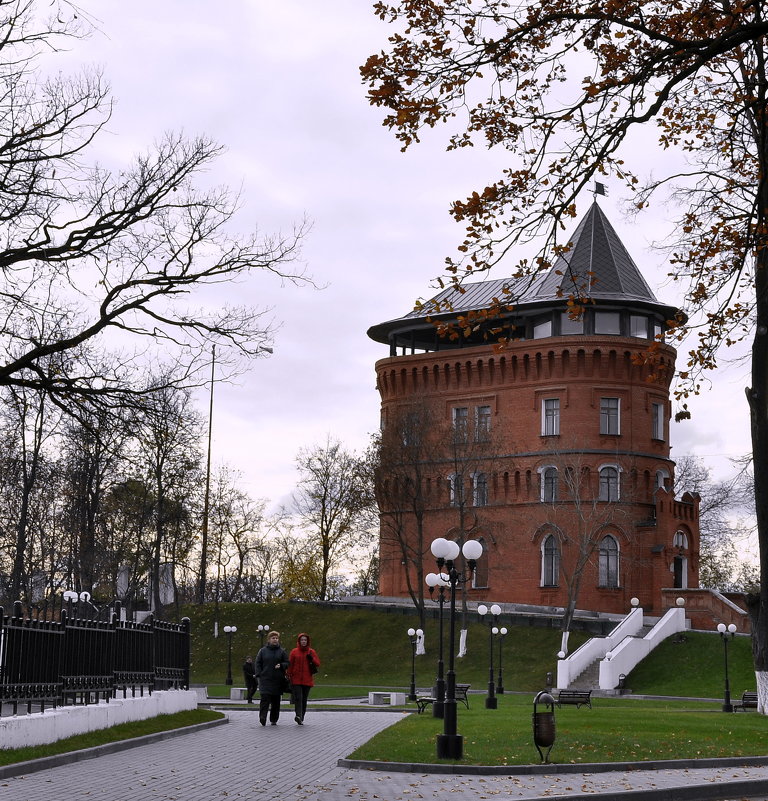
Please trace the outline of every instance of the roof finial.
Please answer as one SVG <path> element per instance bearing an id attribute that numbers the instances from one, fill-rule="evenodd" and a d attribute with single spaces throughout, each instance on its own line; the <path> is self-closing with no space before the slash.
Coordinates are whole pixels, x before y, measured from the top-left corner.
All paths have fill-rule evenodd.
<path id="1" fill-rule="evenodd" d="M 607 192 L 605 184 L 597 181 L 595 181 L 594 186 L 593 192 L 593 196 L 596 200 L 597 195 L 607 196 Z"/>

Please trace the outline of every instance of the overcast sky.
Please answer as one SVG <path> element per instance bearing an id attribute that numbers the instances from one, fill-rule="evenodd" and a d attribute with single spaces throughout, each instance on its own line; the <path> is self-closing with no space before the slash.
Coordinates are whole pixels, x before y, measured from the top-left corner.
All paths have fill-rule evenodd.
<path id="1" fill-rule="evenodd" d="M 267 498 L 273 506 L 286 501 L 295 485 L 294 457 L 299 449 L 335 436 L 352 449 L 364 449 L 379 420 L 374 363 L 389 351 L 366 337 L 368 326 L 406 314 L 417 297 L 431 296 L 430 283 L 460 241 L 462 231 L 448 216 L 449 203 L 494 179 L 506 164 L 503 153 L 478 150 L 445 153 L 444 138 L 434 134 L 405 154 L 381 122 L 382 112 L 367 105 L 358 70 L 368 55 L 384 47 L 389 28 L 372 14 L 370 0 L 129 0 L 83 0 L 82 7 L 95 16 L 102 31 L 74 48 L 66 62 L 102 64 L 118 105 L 99 147 L 100 159 L 117 168 L 168 130 L 210 135 L 228 149 L 207 178 L 242 190 L 241 231 L 286 232 L 306 216 L 314 225 L 302 248 L 306 269 L 324 289 L 283 285 L 268 276 L 258 276 L 232 289 L 232 301 L 272 308 L 278 329 L 272 357 L 257 360 L 236 386 L 216 385 L 212 463 L 226 462 L 243 473 L 243 485 L 255 498 Z M 740 456 L 749 450 L 744 367 L 716 373 L 716 388 L 689 402 L 695 420 L 672 426 L 673 458 L 694 452 L 724 474 L 729 456 Z M 663 256 L 649 247 L 665 226 L 662 206 L 635 224 L 622 216 L 620 187 L 608 184 L 609 196 L 600 203 L 661 302 L 678 302 L 678 288 L 666 284 Z M 638 149 L 635 171 L 642 172 L 653 159 Z M 580 217 L 593 198 L 584 196 Z"/>

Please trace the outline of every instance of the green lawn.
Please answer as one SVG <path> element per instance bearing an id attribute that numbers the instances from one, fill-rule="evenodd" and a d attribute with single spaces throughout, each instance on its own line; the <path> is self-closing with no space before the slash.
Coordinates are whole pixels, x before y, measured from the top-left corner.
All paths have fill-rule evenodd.
<path id="1" fill-rule="evenodd" d="M 555 708 L 556 741 L 549 760 L 556 763 L 578 763 L 762 755 L 768 750 L 768 719 L 754 712 L 725 714 L 716 703 L 670 701 L 666 702 L 625 699 L 595 699 L 592 709 L 569 707 Z M 498 710 L 485 710 L 482 696 L 472 696 L 470 711 L 459 705 L 458 731 L 464 738 L 464 757 L 460 764 L 477 765 L 523 765 L 540 762 L 532 737 L 532 700 L 522 695 L 499 696 Z M 436 735 L 443 732 L 443 721 L 426 714 L 409 715 L 349 755 L 353 759 L 417 763 L 440 762 L 436 758 Z M 537 711 L 548 711 L 539 705 Z"/>

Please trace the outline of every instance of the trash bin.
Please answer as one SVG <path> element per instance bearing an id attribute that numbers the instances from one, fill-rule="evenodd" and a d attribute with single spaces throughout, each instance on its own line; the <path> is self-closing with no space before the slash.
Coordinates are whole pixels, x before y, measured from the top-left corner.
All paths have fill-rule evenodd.
<path id="1" fill-rule="evenodd" d="M 551 694 L 545 691 L 541 691 L 536 696 L 533 703 L 533 710 L 532 719 L 534 743 L 540 755 L 542 762 L 548 762 L 548 757 L 556 737 L 555 715 L 554 713 L 555 701 Z M 545 710 L 540 712 L 537 708 L 539 704 L 544 704 Z M 546 754 L 541 750 L 546 748 Z"/>

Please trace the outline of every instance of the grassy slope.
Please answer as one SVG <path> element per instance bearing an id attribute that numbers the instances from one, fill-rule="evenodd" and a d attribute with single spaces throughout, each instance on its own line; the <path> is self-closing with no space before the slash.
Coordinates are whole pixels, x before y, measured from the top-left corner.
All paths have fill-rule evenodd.
<path id="1" fill-rule="evenodd" d="M 318 687 L 314 697 L 321 697 L 323 685 L 404 688 L 410 683 L 411 649 L 406 629 L 417 625 L 417 618 L 407 611 L 387 614 L 374 611 L 321 607 L 310 604 L 286 603 L 269 605 L 225 604 L 220 606 L 220 629 L 226 624 L 238 626 L 233 643 L 233 678 L 236 685 L 242 685 L 241 663 L 246 653 L 255 653 L 259 646 L 258 625 L 263 622 L 281 631 L 283 644 L 290 649 L 300 631 L 308 631 L 323 663 L 316 680 Z M 669 640 L 662 644 L 628 676 L 627 685 L 635 694 L 648 694 L 718 698 L 723 692 L 723 643 L 717 634 L 692 632 L 679 644 Z M 544 686 L 547 671 L 556 672 L 556 654 L 560 645 L 560 632 L 549 628 L 512 627 L 503 645 L 504 684 L 507 691 L 536 692 Z M 227 664 L 226 638 L 212 638 L 214 607 L 188 607 L 182 612 L 192 619 L 192 682 L 223 685 Z M 456 661 L 457 681 L 471 683 L 475 690 L 488 686 L 488 629 L 474 621 L 469 626 L 468 655 Z M 738 637 L 729 643 L 729 676 L 734 699 L 755 686 L 749 637 Z M 426 628 L 427 655 L 416 657 L 416 686 L 429 687 L 435 677 L 438 639 L 436 621 L 428 620 Z M 576 631 L 569 642 L 574 650 L 587 636 Z"/>

